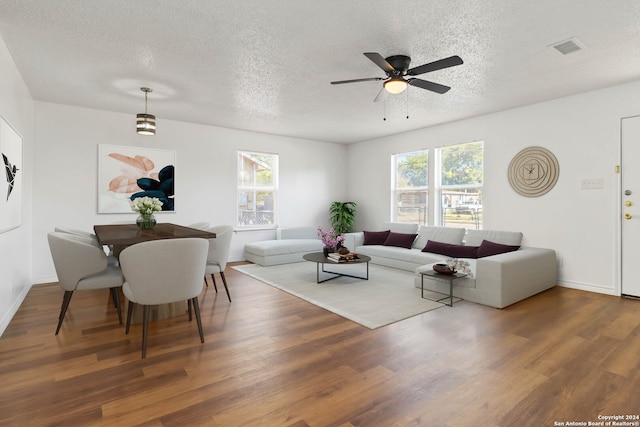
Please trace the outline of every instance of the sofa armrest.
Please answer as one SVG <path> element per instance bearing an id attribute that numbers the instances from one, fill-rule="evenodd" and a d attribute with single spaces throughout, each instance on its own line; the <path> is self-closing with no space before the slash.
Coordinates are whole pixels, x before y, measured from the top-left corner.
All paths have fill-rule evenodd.
<path id="1" fill-rule="evenodd" d="M 349 250 L 354 251 L 356 247 L 360 246 L 364 244 L 364 232 L 353 232 L 351 233 L 344 233 L 345 240 L 343 246 L 346 246 Z"/>
<path id="2" fill-rule="evenodd" d="M 555 251 L 551 249 L 524 247 L 516 251 L 477 259 L 476 274 L 477 280 L 476 287 L 484 293 L 491 301 L 490 305 L 502 308 L 533 295 L 555 286 L 557 281 L 557 265 Z"/>

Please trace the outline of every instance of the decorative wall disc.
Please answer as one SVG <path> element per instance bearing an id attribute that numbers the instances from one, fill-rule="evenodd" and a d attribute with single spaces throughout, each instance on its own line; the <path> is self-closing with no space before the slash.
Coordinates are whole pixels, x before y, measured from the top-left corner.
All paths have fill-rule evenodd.
<path id="1" fill-rule="evenodd" d="M 528 147 L 516 154 L 510 163 L 508 174 L 509 183 L 516 192 L 526 197 L 538 197 L 546 193 L 552 189 L 558 180 L 559 174 L 559 165 L 555 156 L 548 150 L 541 147 Z"/>

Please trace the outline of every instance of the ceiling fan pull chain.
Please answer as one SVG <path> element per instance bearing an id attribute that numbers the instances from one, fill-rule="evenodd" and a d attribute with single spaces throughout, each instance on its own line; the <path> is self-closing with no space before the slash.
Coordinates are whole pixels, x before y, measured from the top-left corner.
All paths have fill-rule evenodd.
<path id="1" fill-rule="evenodd" d="M 406 93 L 406 119 L 409 119 L 409 91 L 407 88 Z"/>
<path id="2" fill-rule="evenodd" d="M 384 121 L 388 120 L 386 118 L 386 100 L 384 100 L 383 103 L 383 121 Z"/>

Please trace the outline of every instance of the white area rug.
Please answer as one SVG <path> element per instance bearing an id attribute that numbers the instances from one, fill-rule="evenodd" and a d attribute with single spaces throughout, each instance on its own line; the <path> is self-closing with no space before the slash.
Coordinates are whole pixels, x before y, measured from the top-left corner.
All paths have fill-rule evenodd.
<path id="1" fill-rule="evenodd" d="M 316 264 L 312 262 L 299 262 L 295 263 L 265 267 L 254 264 L 236 266 L 232 268 L 282 290 L 369 328 L 374 329 L 444 306 L 444 304 L 421 298 L 421 290 L 414 287 L 413 274 L 400 270 L 369 264 L 369 280 L 363 280 L 347 277 L 340 277 L 320 284 L 316 284 Z M 341 271 L 347 274 L 366 276 L 366 264 L 351 265 L 350 266 L 325 264 L 325 269 L 332 271 Z M 445 295 L 425 291 L 425 295 L 436 300 Z M 320 280 L 332 276 L 320 271 Z"/>

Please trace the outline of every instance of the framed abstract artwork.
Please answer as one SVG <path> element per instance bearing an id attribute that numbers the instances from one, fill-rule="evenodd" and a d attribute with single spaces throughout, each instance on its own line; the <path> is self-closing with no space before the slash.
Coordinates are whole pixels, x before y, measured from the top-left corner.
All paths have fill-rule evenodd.
<path id="1" fill-rule="evenodd" d="M 0 117 L 0 150 L 2 157 L 4 169 L 4 174 L 1 174 L 7 179 L 0 179 L 1 184 L 0 187 L 0 233 L 19 227 L 21 224 L 21 216 L 23 177 L 23 162 L 22 137 L 4 118 Z"/>
<path id="2" fill-rule="evenodd" d="M 150 149 L 146 148 L 100 144 L 98 151 L 99 166 L 98 177 L 98 213 L 134 213 L 129 205 L 132 198 L 146 196 L 158 198 L 163 203 L 162 212 L 175 212 L 175 196 L 174 192 L 176 152 L 172 150 Z"/>

